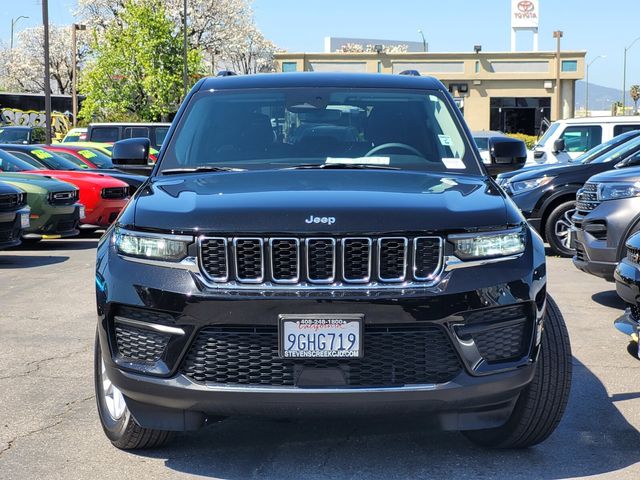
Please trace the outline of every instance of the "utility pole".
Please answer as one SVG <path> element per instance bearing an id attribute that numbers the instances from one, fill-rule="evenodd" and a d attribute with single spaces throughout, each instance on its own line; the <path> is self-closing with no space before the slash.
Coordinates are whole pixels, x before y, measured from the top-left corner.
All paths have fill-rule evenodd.
<path id="1" fill-rule="evenodd" d="M 187 48 L 187 0 L 184 0 L 183 7 L 183 99 L 187 94 L 188 75 Z"/>
<path id="2" fill-rule="evenodd" d="M 52 129 L 51 114 L 51 99 L 50 76 L 49 40 L 49 30 L 48 7 L 48 0 L 42 0 L 42 18 L 44 30 L 44 84 L 45 106 L 45 115 L 46 129 L 45 127 L 46 138 L 45 142 L 47 145 L 51 145 L 51 133 Z"/>
<path id="3" fill-rule="evenodd" d="M 556 97 L 555 116 L 555 120 L 561 119 L 562 115 L 561 108 L 562 108 L 560 76 L 561 68 L 561 39 L 563 36 L 563 32 L 558 30 L 553 32 L 553 38 L 556 38 L 557 42 L 556 57 L 556 72 L 555 89 Z"/>
<path id="4" fill-rule="evenodd" d="M 78 24 L 73 23 L 71 27 L 72 31 L 72 86 L 72 123 L 73 127 L 76 127 L 77 123 L 78 106 L 77 85 L 77 37 L 76 32 L 86 30 L 86 25 Z"/>
<path id="5" fill-rule="evenodd" d="M 27 19 L 30 17 L 21 15 L 14 19 L 12 19 L 11 26 L 11 33 L 10 46 L 10 50 L 12 50 L 14 45 L 14 32 L 15 26 L 20 19 Z"/>
<path id="6" fill-rule="evenodd" d="M 586 83 L 585 106 L 585 116 L 589 117 L 589 69 L 592 64 L 597 60 L 601 58 L 606 58 L 606 55 L 599 55 L 589 62 L 586 67 Z"/>
<path id="7" fill-rule="evenodd" d="M 634 45 L 640 38 L 638 36 L 627 48 L 626 46 L 624 50 L 623 71 L 623 75 L 622 98 L 622 115 L 625 115 L 626 101 L 626 82 L 627 60 L 627 53 Z"/>
<path id="8" fill-rule="evenodd" d="M 423 52 L 427 52 L 427 46 L 425 37 L 422 30 L 420 29 L 419 28 L 418 33 L 421 35 L 423 47 Z"/>

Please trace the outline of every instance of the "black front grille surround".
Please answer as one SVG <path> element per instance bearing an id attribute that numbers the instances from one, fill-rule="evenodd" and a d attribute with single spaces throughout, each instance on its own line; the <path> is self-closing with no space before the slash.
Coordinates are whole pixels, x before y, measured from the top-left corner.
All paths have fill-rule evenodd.
<path id="1" fill-rule="evenodd" d="M 115 327 L 116 352 L 118 356 L 125 360 L 137 362 L 147 362 L 152 363 L 160 360 L 165 351 L 171 335 L 155 332 L 144 328 L 140 328 L 127 324 L 121 323 L 116 320 Z"/>
<path id="2" fill-rule="evenodd" d="M 7 194 L 0 194 L 0 211 L 6 211 L 15 210 L 22 206 L 26 204 L 26 194 L 20 193 L 11 193 Z"/>
<path id="3" fill-rule="evenodd" d="M 375 283 L 400 284 L 408 281 L 429 284 L 437 279 L 443 267 L 444 240 L 440 237 L 432 236 L 400 237 L 392 236 L 368 237 L 307 237 L 203 237 L 198 238 L 199 266 L 206 280 L 216 284 L 232 282 L 242 284 L 315 284 L 319 285 L 342 284 L 362 285 Z"/>
<path id="4" fill-rule="evenodd" d="M 111 187 L 103 188 L 101 192 L 102 198 L 107 199 L 123 199 L 129 197 L 129 187 L 127 186 L 125 187 Z"/>
<path id="5" fill-rule="evenodd" d="M 48 199 L 50 204 L 55 205 L 72 205 L 78 201 L 79 195 L 79 190 L 73 191 L 67 191 L 55 192 L 49 193 Z"/>
<path id="6" fill-rule="evenodd" d="M 180 372 L 196 382 L 232 385 L 263 386 L 296 386 L 300 373 L 305 369 L 334 369 L 342 373 L 344 383 L 326 386 L 379 387 L 445 383 L 452 380 L 461 372 L 463 367 L 447 335 L 442 327 L 432 324 L 417 325 L 365 325 L 363 337 L 364 357 L 356 359 L 287 359 L 279 357 L 277 326 L 253 327 L 215 326 L 202 328 L 191 346 L 180 368 Z"/>
<path id="7" fill-rule="evenodd" d="M 598 197 L 598 184 L 588 182 L 577 192 L 576 199 L 576 210 L 583 214 L 587 214 L 598 206 L 601 202 Z"/>
<path id="8" fill-rule="evenodd" d="M 640 249 L 628 246 L 626 247 L 627 251 L 627 259 L 631 262 L 635 264 L 640 264 Z"/>

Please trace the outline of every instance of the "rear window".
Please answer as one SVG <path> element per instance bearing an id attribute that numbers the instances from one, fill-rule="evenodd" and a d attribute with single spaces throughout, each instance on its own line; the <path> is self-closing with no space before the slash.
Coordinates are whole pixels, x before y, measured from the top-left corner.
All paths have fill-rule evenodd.
<path id="1" fill-rule="evenodd" d="M 640 124 L 617 124 L 619 125 L 615 125 L 613 131 L 615 136 L 619 135 L 623 133 L 640 129 Z"/>
<path id="2" fill-rule="evenodd" d="M 124 129 L 123 138 L 149 138 L 149 127 L 125 127 Z"/>
<path id="3" fill-rule="evenodd" d="M 222 166 L 246 169 L 281 169 L 302 166 L 318 166 L 331 163 L 375 165 L 395 169 L 469 173 L 482 174 L 462 131 L 458 120 L 443 95 L 436 91 L 372 89 L 306 88 L 302 89 L 276 89 L 200 92 L 193 97 L 173 136 L 162 161 L 161 170 L 210 166 Z"/>
<path id="4" fill-rule="evenodd" d="M 119 131 L 118 127 L 92 127 L 90 140 L 93 142 L 114 142 L 119 140 Z"/>
<path id="5" fill-rule="evenodd" d="M 158 149 L 161 147 L 164 140 L 168 132 L 169 128 L 170 127 L 156 127 L 155 130 L 155 138 L 154 147 Z"/>

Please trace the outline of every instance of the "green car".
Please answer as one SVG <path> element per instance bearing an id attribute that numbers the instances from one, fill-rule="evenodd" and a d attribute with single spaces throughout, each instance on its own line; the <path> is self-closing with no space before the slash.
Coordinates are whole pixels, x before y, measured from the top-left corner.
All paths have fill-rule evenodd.
<path id="1" fill-rule="evenodd" d="M 80 219 L 83 214 L 84 207 L 78 203 L 79 190 L 73 185 L 41 175 L 0 172 L 0 181 L 17 187 L 27 193 L 27 203 L 30 208 L 30 225 L 23 232 L 23 240 L 37 240 L 75 236 L 79 234 L 78 225 Z"/>

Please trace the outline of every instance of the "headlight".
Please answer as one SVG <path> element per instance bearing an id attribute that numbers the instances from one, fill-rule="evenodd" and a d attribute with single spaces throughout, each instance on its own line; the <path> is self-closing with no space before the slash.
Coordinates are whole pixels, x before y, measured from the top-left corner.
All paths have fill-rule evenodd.
<path id="1" fill-rule="evenodd" d="M 640 181 L 635 183 L 601 183 L 598 190 L 598 199 L 602 201 L 640 196 Z"/>
<path id="2" fill-rule="evenodd" d="M 511 189 L 514 194 L 523 193 L 521 192 L 529 191 L 534 189 L 545 185 L 552 181 L 556 177 L 550 176 L 544 176 L 522 181 L 510 182 L 509 184 Z"/>
<path id="3" fill-rule="evenodd" d="M 526 227 L 522 227 L 511 230 L 498 232 L 470 234 L 450 235 L 449 240 L 454 244 L 456 256 L 461 259 L 476 259 L 505 256 L 520 254 L 524 251 L 526 243 Z"/>
<path id="4" fill-rule="evenodd" d="M 187 256 L 188 250 L 188 245 L 194 241 L 191 237 L 170 235 L 152 234 L 141 232 L 136 232 L 120 229 L 116 229 L 114 236 L 114 244 L 117 252 L 122 255 L 131 257 L 165 261 L 179 262 Z"/>

